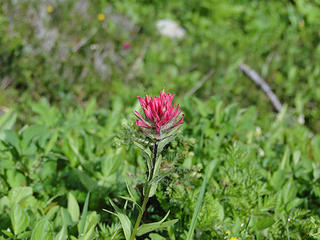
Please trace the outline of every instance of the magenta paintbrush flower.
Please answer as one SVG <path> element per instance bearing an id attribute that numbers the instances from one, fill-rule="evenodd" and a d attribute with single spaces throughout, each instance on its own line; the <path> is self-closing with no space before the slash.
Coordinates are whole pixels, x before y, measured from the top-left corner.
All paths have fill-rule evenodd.
<path id="1" fill-rule="evenodd" d="M 141 106 L 144 112 L 144 117 L 142 117 L 140 113 L 136 111 L 136 114 L 139 120 L 136 120 L 136 124 L 146 133 L 156 135 L 156 137 L 160 137 L 163 134 L 167 134 L 171 130 L 181 124 L 183 124 L 183 113 L 178 121 L 178 118 L 182 111 L 178 109 L 180 108 L 178 104 L 175 108 L 175 104 L 171 104 L 174 97 L 172 94 L 166 94 L 163 89 L 160 93 L 160 97 L 152 97 L 150 94 L 145 97 L 138 97 Z"/>

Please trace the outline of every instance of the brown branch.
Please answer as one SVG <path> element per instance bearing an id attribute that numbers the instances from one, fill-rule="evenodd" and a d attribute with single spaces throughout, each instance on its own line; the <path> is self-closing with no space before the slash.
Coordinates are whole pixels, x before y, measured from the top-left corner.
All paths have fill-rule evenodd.
<path id="1" fill-rule="evenodd" d="M 239 66 L 239 70 L 244 73 L 257 85 L 262 88 L 262 89 L 268 97 L 276 110 L 279 112 L 282 110 L 282 105 L 275 94 L 273 92 L 268 84 L 253 70 L 248 66 L 245 64 L 240 64 Z"/>

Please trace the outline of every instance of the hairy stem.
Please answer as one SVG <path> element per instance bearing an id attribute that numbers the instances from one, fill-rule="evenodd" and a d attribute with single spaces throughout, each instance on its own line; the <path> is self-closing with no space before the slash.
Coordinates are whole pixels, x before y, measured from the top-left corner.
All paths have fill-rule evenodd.
<path id="1" fill-rule="evenodd" d="M 157 159 L 158 151 L 158 142 L 156 142 L 154 143 L 153 154 L 152 166 L 151 175 L 150 173 L 151 178 L 147 180 L 147 181 L 145 184 L 146 189 L 146 193 L 145 193 L 142 206 L 135 224 L 134 227 L 130 240 L 134 240 L 139 226 L 142 219 L 142 217 L 146 208 L 147 202 L 148 202 L 151 189 L 152 185 L 148 182 L 154 177 L 154 172 Z"/>

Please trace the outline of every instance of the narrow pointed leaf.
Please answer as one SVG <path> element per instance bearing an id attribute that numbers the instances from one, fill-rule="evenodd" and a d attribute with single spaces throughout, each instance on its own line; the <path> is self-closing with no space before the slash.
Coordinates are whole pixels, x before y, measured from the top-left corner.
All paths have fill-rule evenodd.
<path id="1" fill-rule="evenodd" d="M 62 220 L 63 226 L 67 226 L 72 225 L 72 219 L 70 214 L 68 210 L 64 208 L 61 208 L 60 211 Z"/>
<path id="2" fill-rule="evenodd" d="M 139 236 L 149 232 L 157 229 L 160 228 L 161 225 L 166 219 L 169 215 L 170 211 L 168 211 L 168 213 L 164 216 L 162 220 L 157 222 L 146 224 L 141 225 L 138 229 L 137 234 L 137 236 Z"/>
<path id="3" fill-rule="evenodd" d="M 94 232 L 95 226 L 93 226 L 85 235 L 78 239 L 81 240 L 90 240 L 94 239 L 93 235 L 94 237 Z"/>
<path id="4" fill-rule="evenodd" d="M 178 219 L 174 219 L 174 220 L 167 221 L 162 223 L 156 223 L 144 224 L 139 227 L 137 232 L 137 236 L 140 236 L 149 232 L 153 231 L 157 229 L 164 228 L 168 227 L 178 222 Z"/>
<path id="5" fill-rule="evenodd" d="M 54 240 L 67 240 L 68 236 L 67 227 L 66 228 L 65 224 L 56 236 Z"/>
<path id="6" fill-rule="evenodd" d="M 145 147 L 141 144 L 136 141 L 134 141 L 134 144 L 139 148 L 145 153 L 147 154 L 147 156 L 151 159 L 152 158 L 152 154 L 149 148 Z"/>
<path id="7" fill-rule="evenodd" d="M 130 219 L 113 203 L 114 202 L 110 200 L 111 205 L 113 206 L 116 212 L 116 215 L 120 221 L 122 227 L 126 240 L 129 240 L 131 235 L 132 229 L 132 225 Z"/>
<path id="8" fill-rule="evenodd" d="M 197 220 L 201 207 L 203 200 L 205 192 L 207 181 L 210 177 L 214 169 L 217 165 L 219 161 L 217 159 L 212 161 L 211 162 L 206 171 L 206 172 L 201 188 L 200 193 L 195 210 L 194 211 L 191 223 L 187 236 L 186 240 L 191 240 L 193 239 L 193 235 Z"/>
<path id="9" fill-rule="evenodd" d="M 88 207 L 90 195 L 90 192 L 88 192 L 85 202 L 82 213 L 80 221 L 80 226 L 79 233 L 80 237 L 83 233 L 84 228 L 86 221 L 86 219 L 88 211 Z"/>

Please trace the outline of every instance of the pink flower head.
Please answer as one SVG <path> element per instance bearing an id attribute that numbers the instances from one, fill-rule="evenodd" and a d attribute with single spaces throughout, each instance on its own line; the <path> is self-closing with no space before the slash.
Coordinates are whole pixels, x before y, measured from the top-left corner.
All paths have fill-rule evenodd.
<path id="1" fill-rule="evenodd" d="M 141 116 L 139 112 L 136 111 L 136 114 L 139 120 L 136 120 L 136 124 L 143 130 L 148 130 L 143 132 L 152 133 L 156 133 L 156 136 L 159 137 L 163 134 L 167 133 L 174 128 L 183 123 L 184 114 L 183 113 L 181 117 L 178 121 L 178 118 L 182 111 L 179 109 L 179 105 L 175 107 L 175 104 L 171 104 L 174 97 L 172 94 L 166 94 L 163 89 L 160 93 L 160 97 L 152 97 L 150 94 L 145 97 L 141 97 L 137 96 L 140 102 L 140 104 L 144 112 L 144 117 Z"/>
<path id="2" fill-rule="evenodd" d="M 129 50 L 131 48 L 131 44 L 128 42 L 124 42 L 122 46 L 123 50 Z"/>

